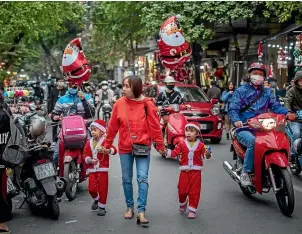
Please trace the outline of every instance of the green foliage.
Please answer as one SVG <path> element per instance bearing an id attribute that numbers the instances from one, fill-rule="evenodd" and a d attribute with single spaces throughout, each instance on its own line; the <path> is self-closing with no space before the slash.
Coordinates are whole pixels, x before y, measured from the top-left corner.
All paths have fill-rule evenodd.
<path id="1" fill-rule="evenodd" d="M 278 18 L 280 23 L 286 22 L 287 21 L 293 18 L 298 24 L 302 24 L 302 2 L 300 1 L 289 1 L 285 2 L 281 1 L 273 1 L 271 2 L 266 2 L 266 4 L 267 8 L 275 14 Z"/>

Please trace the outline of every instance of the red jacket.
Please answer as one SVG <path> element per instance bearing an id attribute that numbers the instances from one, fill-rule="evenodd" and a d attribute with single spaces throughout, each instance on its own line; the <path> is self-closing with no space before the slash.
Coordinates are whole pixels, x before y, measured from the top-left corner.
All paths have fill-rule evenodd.
<path id="1" fill-rule="evenodd" d="M 151 146 L 151 140 L 157 144 L 157 150 L 164 150 L 164 145 L 161 128 L 157 111 L 157 109 L 153 103 L 150 98 L 145 98 L 143 95 L 140 100 L 134 100 L 124 97 L 120 98 L 115 104 L 113 108 L 112 114 L 107 131 L 107 136 L 105 140 L 105 148 L 110 148 L 118 131 L 119 133 L 119 144 L 118 142 L 119 154 L 128 153 L 132 152 L 132 143 L 143 144 Z M 132 140 L 130 140 L 130 132 L 132 136 Z"/>
<path id="2" fill-rule="evenodd" d="M 86 143 L 83 154 L 85 162 L 86 162 L 87 166 L 87 173 L 100 172 L 105 172 L 109 171 L 109 154 L 99 153 L 98 150 L 97 150 L 99 146 L 104 146 L 104 137 L 102 137 L 99 141 L 95 148 L 93 150 L 93 140 L 92 138 L 88 141 Z M 96 165 L 90 164 L 88 163 L 88 159 L 98 159 L 99 161 Z M 113 146 L 112 145 L 110 149 L 112 155 L 116 154 L 117 152 L 116 148 Z"/>
<path id="3" fill-rule="evenodd" d="M 168 149 L 168 153 L 167 157 L 176 157 L 180 155 L 179 161 L 180 165 L 180 170 L 201 170 L 203 165 L 203 160 L 205 153 L 205 145 L 201 141 L 197 139 L 197 140 L 193 146 L 192 148 L 187 140 L 185 140 L 179 143 L 173 151 L 169 150 Z"/>

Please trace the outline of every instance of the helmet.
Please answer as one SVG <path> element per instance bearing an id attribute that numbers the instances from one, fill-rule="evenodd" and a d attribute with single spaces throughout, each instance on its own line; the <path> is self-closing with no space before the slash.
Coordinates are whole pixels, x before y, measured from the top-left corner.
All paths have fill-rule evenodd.
<path id="1" fill-rule="evenodd" d="M 175 79 L 171 76 L 167 76 L 164 81 L 164 83 L 175 83 L 176 82 Z"/>
<path id="2" fill-rule="evenodd" d="M 264 72 L 264 76 L 266 76 L 266 66 L 264 64 L 257 62 L 256 63 L 252 63 L 248 69 L 248 73 L 250 73 L 254 70 L 260 70 Z"/>
<path id="3" fill-rule="evenodd" d="M 44 133 L 45 133 L 46 126 L 46 122 L 44 117 L 41 117 L 37 116 L 37 117 L 32 119 L 30 125 L 29 132 L 33 138 L 36 138 L 40 136 Z"/>
<path id="4" fill-rule="evenodd" d="M 102 81 L 100 85 L 103 86 L 107 85 L 108 87 L 108 81 L 104 80 L 105 81 Z"/>
<path id="5" fill-rule="evenodd" d="M 116 80 L 112 80 L 111 84 L 112 83 L 113 84 L 117 84 L 117 81 Z"/>

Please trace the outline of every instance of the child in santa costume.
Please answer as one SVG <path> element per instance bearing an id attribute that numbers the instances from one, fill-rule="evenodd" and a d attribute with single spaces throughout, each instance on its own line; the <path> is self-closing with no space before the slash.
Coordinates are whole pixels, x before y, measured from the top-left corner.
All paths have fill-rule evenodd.
<path id="1" fill-rule="evenodd" d="M 94 200 L 91 209 L 94 210 L 98 210 L 98 215 L 103 217 L 106 213 L 105 209 L 108 191 L 108 182 L 109 160 L 109 154 L 115 155 L 117 152 L 116 148 L 113 145 L 111 149 L 106 150 L 102 147 L 104 142 L 106 129 L 106 122 L 103 120 L 95 120 L 90 126 L 91 130 L 91 134 L 92 138 L 86 143 L 84 150 L 84 159 L 87 165 L 87 173 L 89 173 L 89 177 L 88 188 L 90 194 Z"/>
<path id="2" fill-rule="evenodd" d="M 191 122 L 185 126 L 185 133 L 186 139 L 178 144 L 174 150 L 168 150 L 167 157 L 175 157 L 179 156 L 180 172 L 178 186 L 179 203 L 180 203 L 179 211 L 183 213 L 186 212 L 188 205 L 189 211 L 188 218 L 192 219 L 196 218 L 196 213 L 199 202 L 201 190 L 201 171 L 203 164 L 203 159 L 205 156 L 208 160 L 211 156 L 211 152 L 208 149 L 203 142 L 198 139 L 198 135 L 200 134 L 200 127 L 199 123 Z"/>

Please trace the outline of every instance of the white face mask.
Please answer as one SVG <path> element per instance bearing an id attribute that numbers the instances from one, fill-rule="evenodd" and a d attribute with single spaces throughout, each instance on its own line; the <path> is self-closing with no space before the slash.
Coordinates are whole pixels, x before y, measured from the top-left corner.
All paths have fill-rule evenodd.
<path id="1" fill-rule="evenodd" d="M 64 82 L 57 82 L 57 85 L 63 87 L 64 86 Z"/>
<path id="2" fill-rule="evenodd" d="M 263 84 L 264 80 L 264 76 L 258 75 L 251 75 L 250 80 L 252 84 L 258 86 Z"/>
<path id="3" fill-rule="evenodd" d="M 108 89 L 108 86 L 106 85 L 104 86 L 102 86 L 102 88 L 104 91 Z"/>

